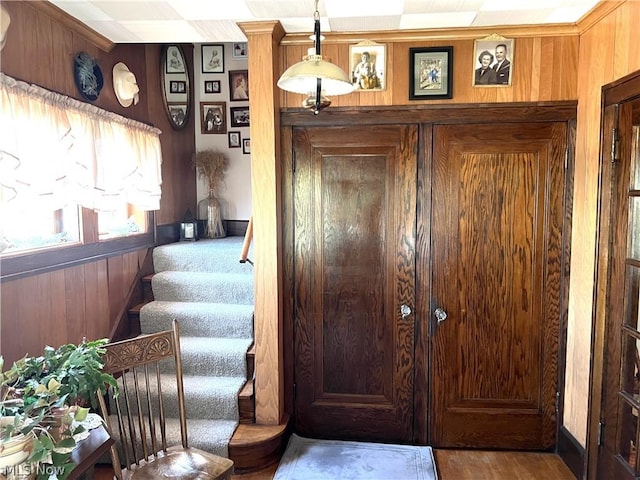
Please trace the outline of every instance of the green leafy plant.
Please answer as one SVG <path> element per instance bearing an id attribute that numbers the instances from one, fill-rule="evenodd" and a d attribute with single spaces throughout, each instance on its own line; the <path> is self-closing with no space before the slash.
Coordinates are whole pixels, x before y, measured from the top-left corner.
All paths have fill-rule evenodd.
<path id="1" fill-rule="evenodd" d="M 117 391 L 118 386 L 114 377 L 104 372 L 102 358 L 107 338 L 93 341 L 84 341 L 77 345 L 66 344 L 56 348 L 46 346 L 42 356 L 34 357 L 26 356 L 16 361 L 9 370 L 4 371 L 4 360 L 0 355 L 0 417 L 5 417 L 0 424 L 0 455 L 5 444 L 20 435 L 31 438 L 30 453 L 24 464 L 37 466 L 37 479 L 47 479 L 53 470 L 59 480 L 64 480 L 74 467 L 70 452 L 76 444 L 73 436 L 85 430 L 81 425 L 72 429 L 74 417 L 79 420 L 78 407 L 98 407 L 98 394 L 104 394 L 109 386 Z"/>
<path id="2" fill-rule="evenodd" d="M 32 380 L 23 388 L 15 388 L 18 369 L 15 364 L 11 369 L 0 374 L 0 390 L 2 394 L 0 405 L 0 434 L 1 442 L 0 455 L 10 441 L 17 439 L 28 443 L 29 456 L 22 462 L 36 471 L 36 478 L 44 480 L 49 478 L 51 472 L 55 472 L 59 480 L 64 480 L 75 466 L 71 459 L 71 451 L 76 444 L 73 436 L 85 430 L 83 426 L 72 427 L 73 419 L 66 404 L 67 395 L 60 395 L 60 384 L 51 378 L 46 384 Z M 0 372 L 5 364 L 1 356 L 0 357 Z"/>

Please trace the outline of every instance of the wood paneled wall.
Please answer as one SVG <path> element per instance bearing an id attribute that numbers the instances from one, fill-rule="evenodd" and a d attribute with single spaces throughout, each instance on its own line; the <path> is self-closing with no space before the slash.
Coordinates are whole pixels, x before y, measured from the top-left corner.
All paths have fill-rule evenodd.
<path id="1" fill-rule="evenodd" d="M 563 36 L 514 36 L 514 50 L 508 54 L 512 61 L 512 85 L 504 87 L 473 87 L 475 53 L 473 39 L 456 40 L 402 41 L 398 40 L 387 43 L 373 35 L 367 38 L 387 45 L 387 85 L 385 91 L 357 92 L 347 95 L 331 97 L 332 106 L 411 105 L 448 103 L 475 103 L 522 102 L 575 100 L 577 96 L 578 52 L 579 40 L 577 33 Z M 408 49 L 416 47 L 446 46 L 453 46 L 453 98 L 449 100 L 409 100 L 410 57 Z M 323 43 L 323 54 L 331 58 L 333 62 L 349 72 L 349 43 L 331 43 L 332 37 L 328 34 L 328 41 Z M 281 67 L 282 71 L 305 56 L 308 44 L 283 45 L 284 54 Z M 302 95 L 282 92 L 282 106 L 294 108 L 299 107 L 303 99 Z"/>
<path id="2" fill-rule="evenodd" d="M 161 45 L 121 44 L 113 47 L 97 40 L 79 26 L 75 28 L 66 15 L 47 2 L 2 1 L 11 16 L 11 22 L 0 58 L 0 70 L 8 75 L 84 101 L 76 87 L 73 76 L 73 58 L 82 50 L 96 58 L 103 72 L 104 86 L 94 105 L 127 117 L 157 126 L 162 132 L 160 138 L 163 152 L 161 209 L 156 214 L 156 224 L 161 225 L 180 221 L 188 207 L 195 212 L 196 204 L 195 173 L 189 160 L 195 149 L 195 140 L 193 115 L 184 131 L 176 131 L 171 128 L 164 107 L 160 79 Z M 147 253 L 146 249 L 141 251 L 118 254 L 110 258 L 1 283 L 0 352 L 8 362 L 27 354 L 38 354 L 46 343 L 55 346 L 63 343 L 80 341 L 84 335 L 89 338 L 109 337 L 126 308 L 125 304 Z M 124 62 L 136 76 L 140 89 L 140 102 L 126 109 L 117 102 L 112 83 L 112 67 L 119 61 Z M 193 81 L 192 45 L 183 45 Z"/>
<path id="3" fill-rule="evenodd" d="M 563 424 L 582 446 L 587 446 L 587 426 L 589 409 L 599 412 L 600 398 L 594 395 L 589 406 L 589 379 L 592 374 L 596 380 L 602 365 L 604 325 L 599 325 L 596 331 L 592 332 L 592 325 L 595 251 L 597 228 L 601 90 L 602 86 L 640 69 L 640 56 L 637 51 L 640 40 L 640 1 L 606 2 L 619 4 L 617 8 L 582 33 L 580 39 L 578 81 L 578 108 L 574 187 L 574 198 L 571 275 L 569 301 L 565 399 Z M 595 344 L 592 351 L 592 333 L 595 333 Z M 592 359 L 595 367 L 592 373 L 590 369 Z M 599 391 L 599 385 L 594 385 L 594 392 Z"/>

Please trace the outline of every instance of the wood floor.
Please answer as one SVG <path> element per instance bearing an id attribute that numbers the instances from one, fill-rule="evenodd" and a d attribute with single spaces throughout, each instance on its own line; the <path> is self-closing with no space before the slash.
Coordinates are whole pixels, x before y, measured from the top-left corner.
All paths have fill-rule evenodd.
<path id="1" fill-rule="evenodd" d="M 439 480 L 576 480 L 574 476 L 558 455 L 547 453 L 467 451 L 457 450 L 437 450 L 435 454 Z M 271 480 L 278 465 L 274 465 L 259 472 L 243 475 L 233 475 L 232 480 Z M 109 480 L 113 479 L 111 468 L 97 467 L 94 477 L 95 480 Z"/>

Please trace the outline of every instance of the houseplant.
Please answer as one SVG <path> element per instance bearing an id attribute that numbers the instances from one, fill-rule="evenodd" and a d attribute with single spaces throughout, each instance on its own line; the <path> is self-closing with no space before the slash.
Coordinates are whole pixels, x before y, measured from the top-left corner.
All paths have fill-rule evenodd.
<path id="1" fill-rule="evenodd" d="M 209 192 L 208 197 L 198 203 L 198 219 L 206 221 L 204 236 L 208 238 L 220 238 L 226 236 L 224 225 L 222 221 L 222 214 L 220 204 L 218 197 L 219 191 L 223 184 L 224 176 L 229 164 L 228 159 L 222 152 L 211 149 L 206 149 L 195 153 L 192 157 L 192 163 L 199 177 L 203 178 L 207 181 Z"/>
<path id="2" fill-rule="evenodd" d="M 84 430 L 82 426 L 71 428 L 74 420 L 81 421 L 90 407 L 96 408 L 98 392 L 105 393 L 108 385 L 117 390 L 116 379 L 103 371 L 102 356 L 105 352 L 103 345 L 107 343 L 107 338 L 93 341 L 84 341 L 77 345 L 66 344 L 56 348 L 47 346 L 40 357 L 24 357 L 15 362 L 9 370 L 3 373 L 4 362 L 0 356 L 0 386 L 2 394 L 0 404 L 0 435 L 3 442 L 0 446 L 0 467 L 18 468 L 14 462 L 23 464 L 23 472 L 35 474 L 30 478 L 47 478 L 54 470 L 59 480 L 65 479 L 74 466 L 70 458 L 75 442 L 73 437 Z M 19 441 L 24 442 L 22 447 L 16 446 L 20 453 L 12 457 L 3 464 L 1 459 L 2 447 Z M 32 465 L 40 465 L 36 470 Z"/>
<path id="3" fill-rule="evenodd" d="M 10 370 L 3 372 L 4 360 L 0 357 L 0 476 L 7 479 L 12 478 L 48 479 L 54 471 L 59 480 L 64 480 L 75 466 L 71 459 L 71 452 L 75 445 L 74 436 L 85 429 L 81 426 L 71 428 L 73 418 L 65 407 L 67 395 L 60 395 L 60 384 L 52 378 L 46 383 L 31 381 L 22 388 L 16 388 L 18 366 L 14 364 Z"/>

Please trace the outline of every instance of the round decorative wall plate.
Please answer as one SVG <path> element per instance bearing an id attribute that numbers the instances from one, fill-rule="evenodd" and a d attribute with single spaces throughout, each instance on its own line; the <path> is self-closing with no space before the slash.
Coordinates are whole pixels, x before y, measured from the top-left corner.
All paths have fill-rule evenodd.
<path id="1" fill-rule="evenodd" d="M 97 60 L 85 52 L 79 52 L 74 59 L 74 79 L 77 87 L 83 98 L 92 102 L 97 100 L 104 83 L 102 72 L 97 62 Z"/>

